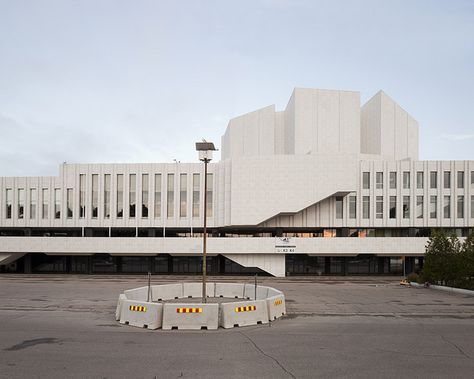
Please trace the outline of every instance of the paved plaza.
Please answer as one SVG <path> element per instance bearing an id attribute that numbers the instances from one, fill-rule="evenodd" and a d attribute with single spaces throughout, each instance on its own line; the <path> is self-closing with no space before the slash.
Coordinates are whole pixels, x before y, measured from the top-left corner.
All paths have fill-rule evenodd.
<path id="1" fill-rule="evenodd" d="M 121 325 L 113 319 L 118 295 L 125 290 L 146 285 L 146 277 L 124 276 L 0 275 L 0 378 L 243 378 L 471 378 L 474 371 L 474 297 L 400 286 L 398 277 L 332 278 L 317 277 L 260 278 L 259 283 L 283 290 L 287 299 L 287 316 L 266 326 L 248 327 L 214 331 L 154 331 Z M 198 277 L 153 277 L 152 285 L 179 281 L 197 281 Z M 254 282 L 251 277 L 219 278 L 210 281 Z"/>

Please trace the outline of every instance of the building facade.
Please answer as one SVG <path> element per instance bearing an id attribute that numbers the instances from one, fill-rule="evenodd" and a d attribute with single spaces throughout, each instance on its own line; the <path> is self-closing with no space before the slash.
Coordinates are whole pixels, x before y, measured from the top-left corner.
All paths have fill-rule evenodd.
<path id="1" fill-rule="evenodd" d="M 474 161 L 418 161 L 418 122 L 381 90 L 361 107 L 359 92 L 296 88 L 283 112 L 271 106 L 231 119 L 221 141 L 222 159 L 208 166 L 208 186 L 204 189 L 204 166 L 198 163 L 126 164 L 62 164 L 57 177 L 0 177 L 0 272 L 135 273 L 189 274 L 201 272 L 203 207 L 207 206 L 208 242 L 208 269 L 211 274 L 330 275 L 383 274 L 398 275 L 421 269 L 426 241 L 434 228 L 442 228 L 463 238 L 474 226 Z M 203 204 L 205 190 L 208 202 Z"/>

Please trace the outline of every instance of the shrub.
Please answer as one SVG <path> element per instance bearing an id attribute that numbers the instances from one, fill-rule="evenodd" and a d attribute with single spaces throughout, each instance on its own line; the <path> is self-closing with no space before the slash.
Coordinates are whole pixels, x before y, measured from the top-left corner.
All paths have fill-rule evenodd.
<path id="1" fill-rule="evenodd" d="M 418 274 L 413 272 L 411 273 L 407 276 L 407 281 L 410 282 L 418 282 L 418 281 L 420 278 Z"/>
<path id="2" fill-rule="evenodd" d="M 442 231 L 435 231 L 430 238 L 426 247 L 424 266 L 418 282 L 427 282 L 450 286 L 470 289 L 474 289 L 474 229 L 471 232 L 463 244 L 454 234 L 448 238 Z"/>

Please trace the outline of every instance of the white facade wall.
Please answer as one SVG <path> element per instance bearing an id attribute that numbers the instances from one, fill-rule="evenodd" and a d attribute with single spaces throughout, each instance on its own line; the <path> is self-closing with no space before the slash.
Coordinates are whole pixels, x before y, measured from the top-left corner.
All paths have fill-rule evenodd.
<path id="1" fill-rule="evenodd" d="M 275 106 L 269 106 L 231 120 L 222 139 L 222 160 L 207 166 L 212 178 L 212 211 L 208 219 L 208 227 L 331 228 L 474 228 L 474 161 L 418 161 L 418 122 L 381 90 L 361 108 L 359 92 L 296 88 L 284 111 L 275 111 Z M 0 229 L 5 228 L 159 228 L 182 228 L 200 228 L 203 224 L 204 190 L 204 165 L 200 163 L 157 164 L 61 164 L 58 177 L 0 177 Z M 105 252 L 113 254 L 199 254 L 202 247 L 198 239 L 190 238 L 90 238 L 0 237 L 0 251 L 4 261 L 11 260 L 11 254 L 19 256 L 27 252 L 41 252 L 61 254 L 87 254 Z M 424 254 L 424 238 L 304 238 L 298 241 L 296 253 L 316 255 L 338 254 L 347 255 L 363 253 L 394 255 Z M 275 254 L 275 239 L 249 238 L 211 238 L 209 244 L 210 254 L 223 254 L 245 265 L 257 263 L 281 275 L 281 258 L 271 259 L 260 254 Z M 129 217 L 129 177 L 132 173 L 137 177 L 135 217 Z M 117 174 L 124 176 L 124 216 L 117 217 Z M 174 174 L 174 195 L 173 216 L 167 217 L 167 188 L 168 174 Z M 143 218 L 142 212 L 142 174 L 148 174 L 149 215 Z M 104 175 L 111 175 L 110 218 L 104 215 Z M 193 217 L 193 174 L 200 174 L 199 193 L 199 217 Z M 155 217 L 154 174 L 161 174 L 161 198 L 160 215 Z M 180 215 L 180 174 L 186 174 L 186 216 Z M 80 174 L 86 177 L 85 218 L 79 215 Z M 98 175 L 98 216 L 92 217 L 92 175 Z M 54 189 L 59 189 L 61 197 L 61 218 L 54 218 Z M 48 189 L 49 218 L 42 218 L 42 189 Z M 18 218 L 18 189 L 23 189 L 25 195 L 24 218 Z M 73 190 L 73 217 L 67 217 L 66 197 L 68 188 Z M 7 219 L 6 189 L 12 190 L 12 217 Z M 30 215 L 31 189 L 35 189 L 36 217 Z M 356 195 L 356 216 L 350 217 L 349 199 Z M 363 197 L 370 197 L 369 217 L 363 215 Z M 396 217 L 390 217 L 390 197 L 396 197 Z M 343 213 L 341 218 L 336 212 L 336 198 L 343 198 Z M 404 218 L 403 197 L 409 197 L 410 215 Z M 376 211 L 376 197 L 381 197 L 384 205 L 380 218 Z M 423 195 L 423 214 L 417 217 L 417 199 Z M 447 195 L 450 200 L 450 216 L 445 217 L 444 204 Z M 464 199 L 462 217 L 458 217 L 458 200 L 461 195 Z M 436 172 L 437 179 L 436 188 L 430 187 L 430 174 Z M 366 171 L 370 177 L 370 188 L 364 188 L 363 176 Z M 451 182 L 448 189 L 444 184 L 444 172 L 450 172 Z M 464 172 L 464 185 L 461 189 L 457 183 L 459 172 Z M 390 187 L 390 175 L 396 172 L 396 188 Z M 417 187 L 417 175 L 423 172 L 423 188 Z M 377 185 L 377 173 L 383 173 L 383 182 L 379 189 Z M 436 213 L 431 212 L 431 199 L 436 195 Z M 409 172 L 410 186 L 405 188 L 403 178 Z M 255 258 L 243 257 L 252 253 Z"/>
<path id="2" fill-rule="evenodd" d="M 65 164 L 60 166 L 60 175 L 56 177 L 0 177 L 0 227 L 164 227 L 199 227 L 203 226 L 204 182 L 204 165 L 199 163 L 174 163 L 170 164 Z M 220 208 L 218 204 L 225 204 L 225 195 L 223 186 L 218 184 L 226 178 L 225 164 L 220 171 L 215 164 L 208 164 L 208 172 L 213 178 L 213 211 L 208 220 L 208 225 L 212 227 L 216 224 L 218 218 L 224 219 L 222 211 L 225 207 Z M 200 208 L 199 217 L 192 217 L 192 204 L 193 176 L 196 173 L 200 174 Z M 130 217 L 128 213 L 129 205 L 129 178 L 130 174 L 135 174 L 137 179 L 136 198 L 136 217 Z M 142 193 L 142 174 L 148 174 L 149 182 L 149 215 L 145 218 L 141 215 Z M 107 173 L 111 175 L 111 213 L 110 218 L 104 218 L 104 177 Z M 117 217 L 117 174 L 122 174 L 124 178 L 124 214 L 122 218 Z M 173 217 L 167 217 L 167 186 L 168 174 L 174 174 L 174 196 Z M 160 217 L 154 217 L 154 195 L 155 189 L 154 178 L 155 174 L 161 174 L 161 200 Z M 186 174 L 187 184 L 186 202 L 187 206 L 186 217 L 180 217 L 180 174 Z M 98 218 L 92 218 L 92 175 L 98 175 L 99 180 L 98 195 Z M 85 175 L 86 183 L 86 196 L 85 200 L 86 208 L 85 217 L 81 218 L 79 212 L 79 195 L 80 189 L 79 182 L 81 174 Z M 26 194 L 25 211 L 23 219 L 18 218 L 18 189 L 24 189 Z M 61 218 L 54 218 L 54 192 L 56 188 L 60 189 L 61 199 Z M 42 203 L 41 194 L 43 189 L 48 189 L 49 213 L 48 218 L 43 218 L 41 212 Z M 66 196 L 68 187 L 73 189 L 73 215 L 70 219 L 66 215 Z M 30 199 L 29 195 L 32 188 L 37 190 L 36 217 L 32 219 L 29 212 Z M 11 189 L 13 194 L 13 207 L 11 220 L 6 218 L 6 189 Z M 220 174 L 225 177 L 220 179 Z"/>
<path id="3" fill-rule="evenodd" d="M 361 114 L 361 152 L 368 154 L 376 154 L 381 156 L 388 160 L 406 160 L 404 159 L 418 160 L 418 122 L 412 117 L 392 99 L 381 90 L 362 107 Z"/>
<path id="4" fill-rule="evenodd" d="M 296 88 L 292 98 L 295 103 L 295 126 L 294 130 L 295 140 L 295 154 L 318 154 L 327 153 L 356 154 L 360 153 L 360 96 L 358 92 L 310 89 Z"/>

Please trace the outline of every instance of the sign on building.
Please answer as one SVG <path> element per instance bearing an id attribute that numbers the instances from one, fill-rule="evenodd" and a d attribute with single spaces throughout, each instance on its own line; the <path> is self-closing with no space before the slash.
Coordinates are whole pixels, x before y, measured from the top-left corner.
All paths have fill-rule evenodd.
<path id="1" fill-rule="evenodd" d="M 291 237 L 276 237 L 275 242 L 275 252 L 278 253 L 295 253 L 296 251 L 296 247 L 295 243 L 292 239 Z"/>

